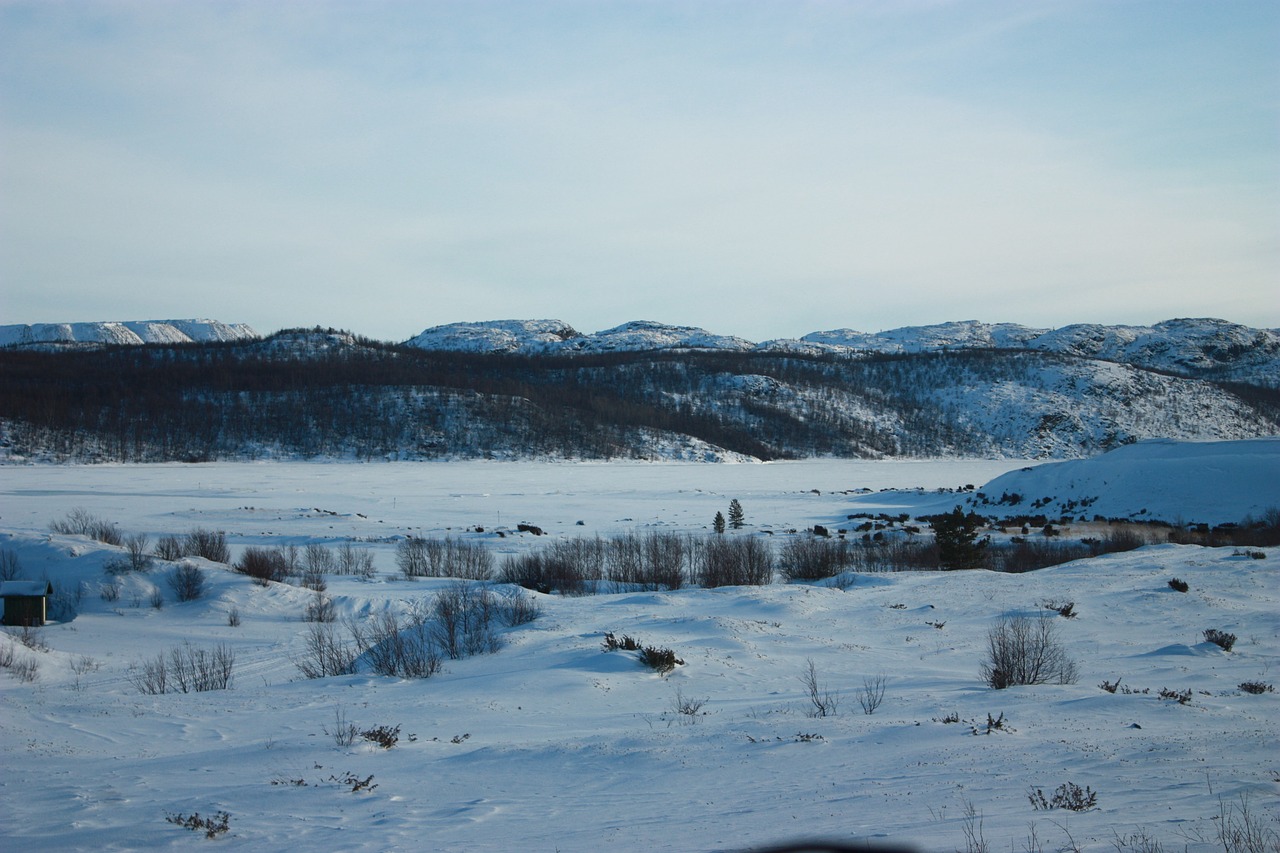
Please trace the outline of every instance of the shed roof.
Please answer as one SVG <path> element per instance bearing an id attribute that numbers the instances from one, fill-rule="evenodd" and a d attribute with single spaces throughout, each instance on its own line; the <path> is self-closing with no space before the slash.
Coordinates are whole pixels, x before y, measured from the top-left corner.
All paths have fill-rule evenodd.
<path id="1" fill-rule="evenodd" d="M 0 582 L 0 598 L 11 597 L 34 597 L 52 595 L 52 583 L 47 581 L 11 580 Z"/>

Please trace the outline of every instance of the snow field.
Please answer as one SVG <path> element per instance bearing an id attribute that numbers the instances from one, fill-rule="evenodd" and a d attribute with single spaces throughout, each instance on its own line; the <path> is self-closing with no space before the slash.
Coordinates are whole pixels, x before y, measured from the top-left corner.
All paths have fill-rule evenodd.
<path id="1" fill-rule="evenodd" d="M 506 632 L 507 646 L 495 654 L 447 662 L 444 672 L 423 681 L 360 675 L 304 680 L 292 661 L 305 650 L 307 589 L 283 585 L 263 586 L 209 563 L 210 590 L 198 602 L 174 603 L 158 569 L 125 576 L 114 603 L 87 592 L 76 619 L 39 630 L 48 651 L 15 650 L 40 664 L 34 683 L 0 673 L 0 847 L 7 849 L 184 849 L 205 839 L 165 820 L 166 815 L 230 813 L 230 829 L 216 844 L 244 850 L 737 850 L 806 836 L 909 844 L 921 850 L 963 850 L 966 807 L 973 806 L 991 849 L 1022 849 L 1032 825 L 1046 848 L 1058 849 L 1069 835 L 1086 850 L 1114 850 L 1113 839 L 1142 829 L 1171 849 L 1218 850 L 1215 815 L 1242 796 L 1276 830 L 1278 694 L 1244 695 L 1241 681 L 1275 681 L 1280 633 L 1279 553 L 1257 559 L 1226 549 L 1160 545 L 1022 575 L 915 573 L 844 576 L 829 584 L 631 592 L 573 598 L 538 596 L 542 618 Z M 736 495 L 748 513 L 746 536 L 836 522 L 857 510 L 850 488 L 981 483 L 1019 463 L 982 471 L 946 463 L 876 466 L 485 466 L 224 465 L 6 469 L 0 492 L 0 545 L 17 553 L 28 575 L 99 588 L 116 547 L 46 532 L 48 523 L 76 505 L 117 522 L 125 532 L 180 533 L 197 524 L 228 531 L 233 545 L 324 542 L 359 534 L 377 552 L 378 580 L 327 579 L 340 618 L 403 610 L 450 582 L 392 580 L 394 538 L 409 530 L 481 538 L 498 552 L 536 547 L 551 537 L 467 533 L 467 526 L 538 522 L 555 538 L 645 527 L 698 531 Z M 1076 619 L 1053 617 L 1059 637 L 1081 669 L 1078 683 L 990 690 L 978 678 L 987 631 L 1001 615 L 1038 614 L 1049 599 L 1075 602 Z M 198 649 L 225 642 L 237 655 L 232 690 L 142 696 L 130 683 L 129 667 L 189 640 Z M 601 650 L 606 631 L 673 649 L 686 663 L 664 678 L 643 667 L 631 652 Z M 1098 808 L 1084 813 L 1032 810 L 1028 788 L 1051 792 L 1066 781 L 1098 792 Z M 338 715 L 359 727 L 402 726 L 395 748 L 335 743 Z M 813 718 L 801 676 L 810 659 L 823 686 L 840 697 L 836 716 Z M 888 681 L 882 706 L 867 716 L 857 702 L 867 678 Z M 857 498 L 892 506 L 943 500 L 928 493 L 888 493 Z M 1207 627 L 1239 637 L 1230 654 L 1202 639 Z M 676 711 L 676 697 L 706 701 L 695 717 Z M 1160 689 L 1193 691 L 1188 704 L 1159 698 Z M 155 585 L 168 594 L 161 610 L 148 604 Z M 1175 575 L 1191 585 L 1185 595 L 1167 587 Z M 985 735 L 988 714 L 1006 726 Z M 1114 695 L 1097 685 L 1119 678 Z M 372 790 L 351 789 L 371 775 Z M 226 624 L 233 607 L 243 624 Z"/>

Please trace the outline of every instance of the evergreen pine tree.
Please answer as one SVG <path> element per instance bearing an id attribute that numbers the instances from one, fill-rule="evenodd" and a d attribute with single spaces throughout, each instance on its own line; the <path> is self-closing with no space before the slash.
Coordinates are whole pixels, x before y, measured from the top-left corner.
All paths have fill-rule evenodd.
<path id="1" fill-rule="evenodd" d="M 724 516 L 721 512 L 717 511 L 713 523 L 714 531 L 718 534 L 723 534 L 725 531 L 726 524 Z"/>
<path id="2" fill-rule="evenodd" d="M 741 505 L 735 497 L 730 503 L 728 516 L 729 526 L 733 529 L 740 529 L 745 525 L 744 517 L 744 513 Z"/>
<path id="3" fill-rule="evenodd" d="M 974 569 L 984 567 L 989 537 L 977 540 L 977 532 L 983 521 L 982 517 L 971 511 L 966 515 L 957 505 L 951 512 L 934 518 L 932 524 L 939 551 L 939 558 L 942 569 Z"/>

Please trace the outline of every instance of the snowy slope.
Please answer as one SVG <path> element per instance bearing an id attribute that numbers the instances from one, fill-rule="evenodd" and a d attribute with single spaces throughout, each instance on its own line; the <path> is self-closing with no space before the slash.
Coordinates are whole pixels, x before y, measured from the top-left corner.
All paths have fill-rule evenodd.
<path id="1" fill-rule="evenodd" d="M 259 337 L 256 331 L 244 324 L 225 324 L 215 320 L 190 319 L 184 320 L 67 323 L 0 326 L 0 346 L 55 344 L 86 344 L 133 345 L 149 343 L 177 343 L 244 340 Z"/>
<path id="2" fill-rule="evenodd" d="M 1024 501 L 1009 512 L 1030 512 L 1029 503 L 1050 498 L 1035 511 L 1052 518 L 1071 515 L 1216 524 L 1239 521 L 1247 516 L 1259 519 L 1269 510 L 1280 510 L 1280 437 L 1237 441 L 1186 442 L 1161 439 L 1139 442 L 1093 458 L 1044 464 L 1033 468 L 1009 472 L 986 484 L 981 491 L 990 499 L 998 499 L 1006 493 L 1023 495 Z M 970 498 L 968 503 L 980 512 L 992 510 L 978 498 Z"/>
<path id="3" fill-rule="evenodd" d="M 454 466 L 103 466 L 87 469 L 14 469 L 0 485 L 0 541 L 33 575 L 88 588 L 76 619 L 39 630 L 40 649 L 0 642 L 39 669 L 33 683 L 0 671 L 0 849 L 186 849 L 209 842 L 165 817 L 229 812 L 229 828 L 216 847 L 235 850 L 726 851 L 803 838 L 906 844 L 922 851 L 966 849 L 966 831 L 994 850 L 1073 848 L 1101 852 L 1140 833 L 1172 850 L 1221 851 L 1216 829 L 1245 803 L 1264 832 L 1277 832 L 1275 757 L 1280 746 L 1280 693 L 1245 694 L 1238 684 L 1273 680 L 1280 663 L 1280 556 L 1252 559 L 1225 549 L 1162 545 L 1023 575 L 907 573 L 846 577 L 840 586 L 787 585 L 539 598 L 542 618 L 506 633 L 507 646 L 494 654 L 454 661 L 430 680 L 404 680 L 359 674 L 303 680 L 293 662 L 305 653 L 309 625 L 298 618 L 313 593 L 291 585 L 260 586 L 209 563 L 210 592 L 198 602 L 175 603 L 163 579 L 169 567 L 123 576 L 119 600 L 101 600 L 105 565 L 120 549 L 46 532 L 44 523 L 80 502 L 137 530 L 180 532 L 193 523 L 234 531 L 232 545 L 329 542 L 363 525 L 361 545 L 378 549 L 383 573 L 372 582 L 330 577 L 328 593 L 343 618 L 409 610 L 448 582 L 395 580 L 383 560 L 394 546 L 376 531 L 463 535 L 502 552 L 533 548 L 546 538 L 466 533 L 455 521 L 488 505 L 487 518 L 543 520 L 551 538 L 608 529 L 700 529 L 731 494 L 743 497 L 752 536 L 840 516 L 848 502 L 838 485 L 930 485 L 976 479 L 972 465 L 907 463 L 740 466 L 506 466 L 477 463 Z M 1081 670 L 1077 683 L 990 690 L 977 677 L 987 630 L 1002 615 L 1035 614 L 1045 600 L 1072 601 L 1081 615 L 1054 625 Z M 131 669 L 188 641 L 201 650 L 224 642 L 236 655 L 232 690 L 143 696 L 130 684 Z M 606 631 L 670 648 L 685 662 L 664 678 L 642 667 L 633 653 L 601 650 Z M 1097 807 L 1084 812 L 1033 810 L 1027 792 L 1067 783 L 1097 792 Z M 395 748 L 335 741 L 339 717 L 360 728 L 400 726 Z M 839 704 L 833 716 L 813 717 L 801 676 L 809 662 Z M 867 715 L 859 701 L 870 679 L 885 678 L 883 703 Z M 1210 626 L 1239 636 L 1231 653 L 1202 640 Z M 1191 585 L 1186 595 L 1167 587 L 1172 576 Z M 1188 692 L 1188 702 L 1160 698 L 1159 691 Z M 165 600 L 160 610 L 146 603 L 157 589 Z"/>

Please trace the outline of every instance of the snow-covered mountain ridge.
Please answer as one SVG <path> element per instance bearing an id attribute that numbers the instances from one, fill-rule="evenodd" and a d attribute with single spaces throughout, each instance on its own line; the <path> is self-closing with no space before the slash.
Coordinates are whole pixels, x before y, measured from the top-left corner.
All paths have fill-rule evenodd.
<path id="1" fill-rule="evenodd" d="M 527 354 L 692 349 L 850 355 L 914 353 L 964 349 L 1037 349 L 1190 375 L 1273 386 L 1280 385 L 1280 330 L 1250 328 L 1216 318 L 1167 320 L 1151 326 L 1076 324 L 1052 330 L 1012 324 L 962 321 L 868 333 L 847 329 L 814 332 L 797 339 L 778 339 L 755 343 L 739 337 L 715 334 L 699 328 L 638 321 L 586 335 L 561 320 L 511 320 L 450 324 L 433 327 L 406 341 L 406 345 L 431 350 Z"/>
<path id="2" fill-rule="evenodd" d="M 258 333 L 247 324 L 228 324 L 208 319 L 189 319 L 185 320 L 113 321 L 37 324 L 0 325 L 0 346 L 44 346 L 165 344 L 245 340 L 259 337 Z"/>
<path id="3" fill-rule="evenodd" d="M 826 354 L 849 357 L 963 350 L 1034 349 L 1204 378 L 1280 387 L 1280 330 L 1253 328 L 1219 319 L 1172 319 L 1149 326 L 1075 324 L 1051 330 L 1008 323 L 986 323 L 969 320 L 867 333 L 847 328 L 813 332 L 796 339 L 774 339 L 758 343 L 736 336 L 713 333 L 701 328 L 638 320 L 593 333 L 583 333 L 561 320 L 503 320 L 453 323 L 431 327 L 403 343 L 407 346 L 430 351 L 515 354 L 584 354 L 656 351 L 709 351 Z M 0 329 L 0 347 L 51 348 L 251 340 L 262 336 L 247 324 L 228 324 L 208 319 L 3 325 Z"/>

